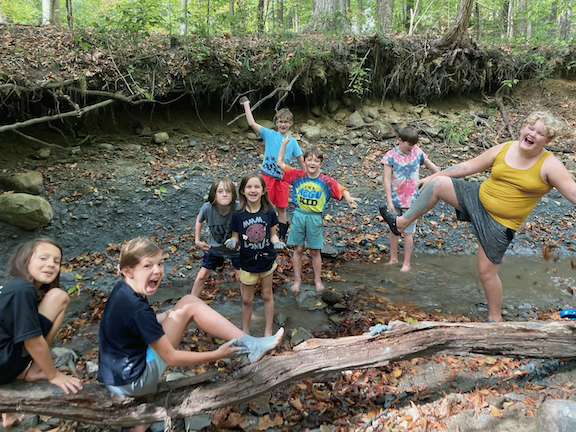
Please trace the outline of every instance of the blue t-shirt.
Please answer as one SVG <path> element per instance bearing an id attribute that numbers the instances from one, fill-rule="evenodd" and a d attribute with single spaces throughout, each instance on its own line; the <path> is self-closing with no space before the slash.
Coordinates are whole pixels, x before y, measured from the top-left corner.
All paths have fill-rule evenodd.
<path id="1" fill-rule="evenodd" d="M 270 241 L 270 232 L 271 228 L 279 223 L 276 213 L 271 207 L 266 214 L 261 210 L 255 213 L 251 213 L 245 210 L 235 212 L 230 226 L 232 231 L 239 233 L 240 245 L 240 268 L 245 271 L 252 273 L 260 273 L 265 272 L 271 269 L 275 261 L 277 253 Z"/>
<path id="2" fill-rule="evenodd" d="M 119 386 L 131 383 L 141 376 L 146 366 L 146 350 L 149 344 L 157 340 L 164 335 L 163 329 L 158 321 L 154 312 L 148 302 L 147 298 L 137 293 L 126 283 L 122 281 L 115 286 L 108 299 L 101 320 L 99 338 L 99 366 L 98 381 L 115 386 Z"/>
<path id="3" fill-rule="evenodd" d="M 282 140 L 284 139 L 284 136 L 278 132 L 261 126 L 260 137 L 265 141 L 265 148 L 264 159 L 261 168 L 261 172 L 273 178 L 280 180 L 282 176 L 282 170 L 278 167 L 277 162 L 278 155 Z M 286 147 L 285 156 L 285 163 L 289 165 L 292 158 L 293 157 L 297 158 L 303 154 L 295 138 L 291 138 Z"/>

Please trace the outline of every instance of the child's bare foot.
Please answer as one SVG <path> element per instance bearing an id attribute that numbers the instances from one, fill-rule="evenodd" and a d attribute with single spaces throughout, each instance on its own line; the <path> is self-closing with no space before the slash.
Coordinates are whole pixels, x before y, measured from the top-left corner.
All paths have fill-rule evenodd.
<path id="1" fill-rule="evenodd" d="M 2 424 L 3 428 L 9 428 L 13 426 L 16 426 L 21 423 L 24 418 L 24 414 L 12 413 L 3 413 L 2 416 Z"/>
<path id="2" fill-rule="evenodd" d="M 320 292 L 324 290 L 325 290 L 325 288 L 323 284 L 321 283 L 323 282 L 316 282 L 315 284 L 316 288 L 316 292 Z"/>
<path id="3" fill-rule="evenodd" d="M 292 292 L 297 293 L 295 292 L 299 292 L 300 288 L 301 282 L 294 282 L 290 288 Z"/>
<path id="4" fill-rule="evenodd" d="M 410 265 L 404 264 L 401 269 L 400 271 L 406 273 L 407 271 L 408 273 L 411 267 L 410 266 Z"/>
<path id="5" fill-rule="evenodd" d="M 34 361 L 26 373 L 24 377 L 25 381 L 31 381 L 46 380 L 48 379 L 46 375 L 38 365 L 37 365 Z"/>
<path id="6" fill-rule="evenodd" d="M 392 260 L 391 258 L 391 260 L 384 264 L 385 265 L 389 265 L 398 264 L 398 261 L 396 260 Z"/>

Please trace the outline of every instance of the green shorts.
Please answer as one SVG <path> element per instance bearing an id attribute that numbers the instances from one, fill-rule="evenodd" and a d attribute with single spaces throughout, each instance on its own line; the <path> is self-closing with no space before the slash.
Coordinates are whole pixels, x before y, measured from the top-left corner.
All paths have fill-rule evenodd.
<path id="1" fill-rule="evenodd" d="M 309 248 L 314 249 L 323 249 L 323 220 L 322 213 L 311 212 L 298 209 L 296 209 L 293 215 L 288 236 L 287 243 L 289 245 L 297 245 L 295 246 L 305 245 Z"/>

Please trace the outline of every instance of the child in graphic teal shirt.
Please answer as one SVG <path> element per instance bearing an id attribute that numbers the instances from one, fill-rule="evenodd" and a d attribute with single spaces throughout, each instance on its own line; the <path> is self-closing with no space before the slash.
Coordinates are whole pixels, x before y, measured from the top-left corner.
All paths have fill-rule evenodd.
<path id="1" fill-rule="evenodd" d="M 315 285 L 318 292 L 324 290 L 321 278 L 322 259 L 320 252 L 323 247 L 323 221 L 322 214 L 329 199 L 334 198 L 340 201 L 344 198 L 350 206 L 355 208 L 357 199 L 351 196 L 347 189 L 329 176 L 319 172 L 323 162 L 323 153 L 316 148 L 305 152 L 304 159 L 305 171 L 293 168 L 285 164 L 284 159 L 285 148 L 291 137 L 287 136 L 282 141 L 277 160 L 278 167 L 284 171 L 281 179 L 293 185 L 293 200 L 297 208 L 294 213 L 290 230 L 288 235 L 287 244 L 295 246 L 293 255 L 294 283 L 290 289 L 294 292 L 298 292 L 301 284 L 302 257 L 305 245 L 308 246 L 312 261 Z"/>

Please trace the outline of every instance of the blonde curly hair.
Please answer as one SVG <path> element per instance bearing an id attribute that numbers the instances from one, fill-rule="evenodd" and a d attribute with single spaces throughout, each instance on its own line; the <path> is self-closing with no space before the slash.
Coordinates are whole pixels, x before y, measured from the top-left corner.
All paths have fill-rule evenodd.
<path id="1" fill-rule="evenodd" d="M 543 122 L 547 130 L 548 134 L 548 138 L 551 140 L 555 138 L 562 133 L 564 128 L 562 123 L 554 116 L 551 113 L 542 111 L 535 111 L 528 115 L 524 122 L 524 125 L 532 125 L 539 121 Z"/>

